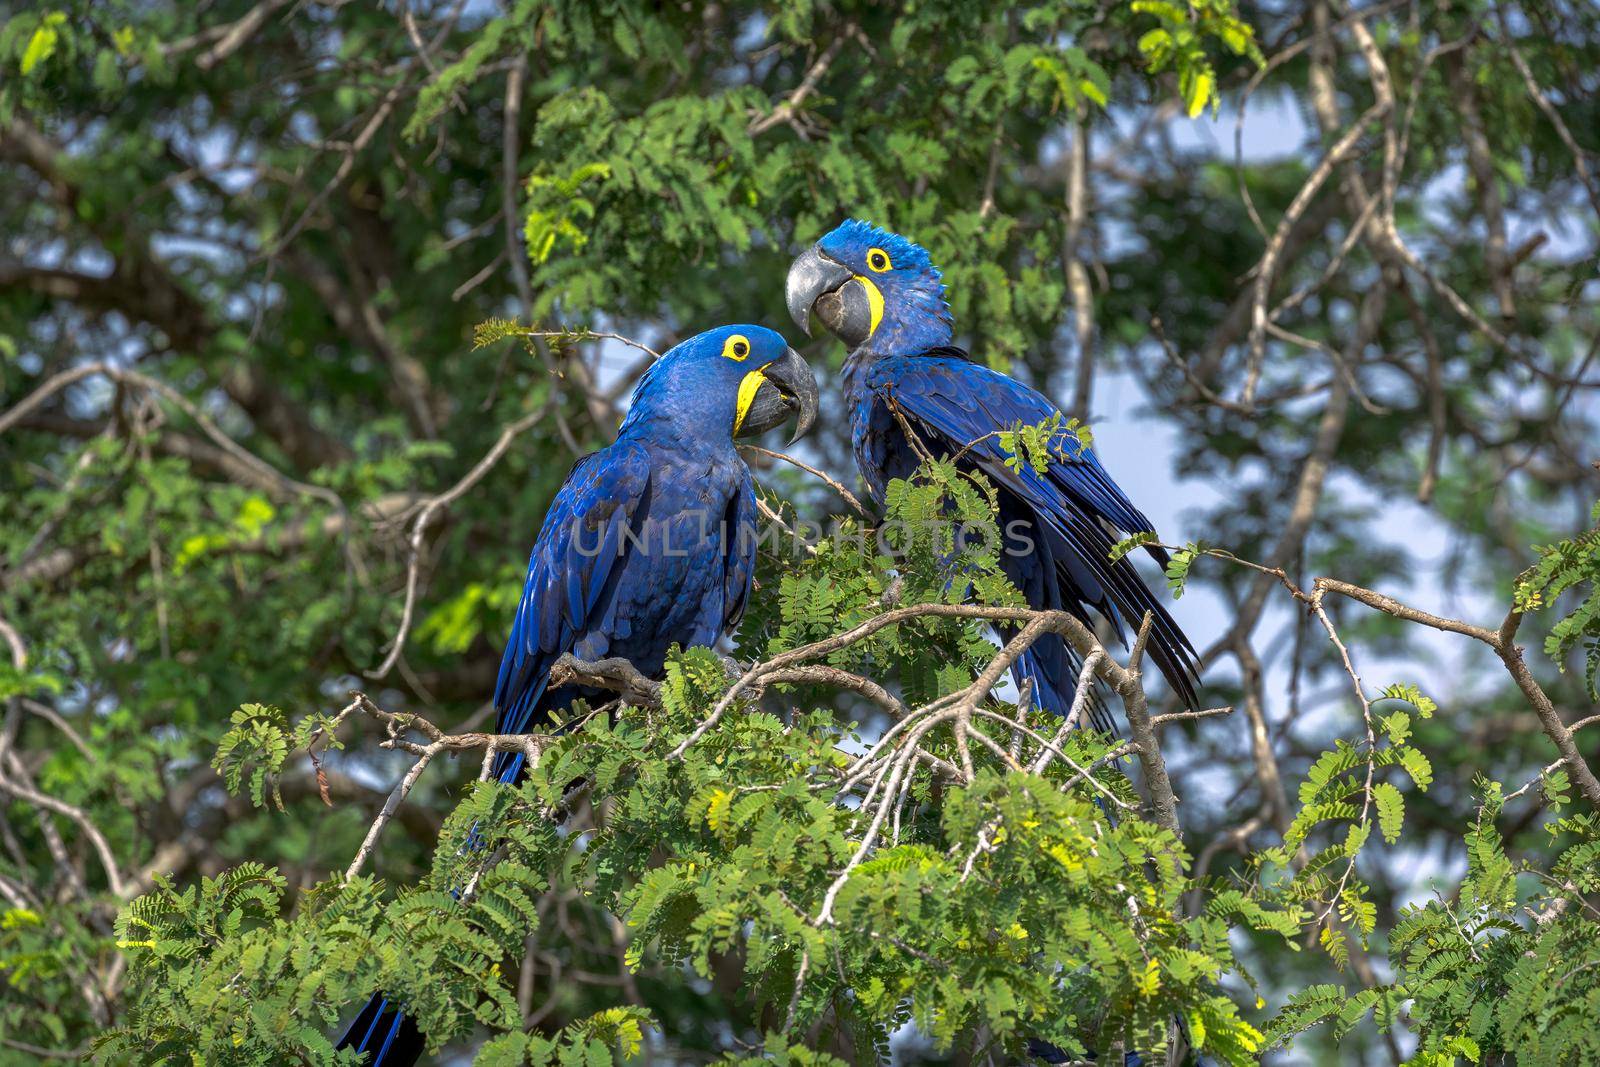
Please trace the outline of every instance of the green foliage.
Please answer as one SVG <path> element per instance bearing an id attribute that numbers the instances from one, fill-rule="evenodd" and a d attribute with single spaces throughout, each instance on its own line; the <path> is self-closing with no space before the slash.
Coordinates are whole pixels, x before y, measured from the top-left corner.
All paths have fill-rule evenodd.
<path id="1" fill-rule="evenodd" d="M 247 775 L 251 798 L 258 808 L 265 803 L 265 790 L 269 780 L 279 772 L 288 756 L 290 746 L 283 713 L 275 707 L 245 703 L 230 716 L 234 727 L 222 739 L 212 765 L 221 773 L 230 792 L 237 792 Z M 273 798 L 278 808 L 283 808 L 281 795 L 274 789 Z"/>
<path id="2" fill-rule="evenodd" d="M 1172 553 L 1165 570 L 1165 575 L 1169 589 L 1175 599 L 1182 598 L 1192 567 L 1199 557 L 1213 552 L 1210 545 L 1203 541 L 1189 543 Z M 1121 548 L 1124 555 L 1135 545 L 1124 542 L 1112 548 L 1114 552 Z"/>
<path id="3" fill-rule="evenodd" d="M 1383 840 L 1392 846 L 1400 841 L 1405 817 L 1405 795 L 1394 782 L 1380 778 L 1387 769 L 1396 769 L 1421 791 L 1427 790 L 1434 776 L 1429 758 L 1410 741 L 1409 715 L 1402 710 L 1381 717 L 1370 707 L 1366 712 L 1375 729 L 1360 745 L 1340 740 L 1313 761 L 1298 789 L 1299 807 L 1278 846 L 1263 849 L 1253 856 L 1263 903 L 1307 921 L 1321 947 L 1340 970 L 1349 964 L 1349 930 L 1353 930 L 1364 951 L 1377 926 L 1378 910 L 1369 886 L 1358 871 L 1358 864 L 1375 824 Z M 1318 986 L 1292 996 L 1269 1031 L 1276 1041 L 1291 1031 L 1293 1019 L 1326 1017 L 1317 1013 L 1337 998 L 1340 1011 L 1352 1011 L 1345 1028 L 1363 1018 L 1373 1001 L 1356 1010 L 1328 991 L 1336 987 Z M 1412 685 L 1394 685 L 1384 691 L 1387 698 L 1407 701 L 1426 718 L 1435 704 Z"/>
<path id="4" fill-rule="evenodd" d="M 1148 545 L 1159 544 L 1159 535 L 1153 531 L 1141 531 L 1133 534 L 1119 541 L 1111 547 L 1108 557 L 1111 562 L 1119 561 L 1138 548 Z"/>
<path id="5" fill-rule="evenodd" d="M 1394 1019 L 1404 999 L 1403 992 L 1389 986 L 1351 991 L 1338 984 L 1317 984 L 1295 993 L 1275 1017 L 1267 1030 L 1266 1039 L 1269 1045 L 1291 1045 L 1293 1036 L 1320 1024 L 1329 1023 L 1331 1036 L 1336 1040 L 1346 1035 L 1370 1013 L 1375 1012 L 1381 1023 L 1388 1024 Z"/>
<path id="6" fill-rule="evenodd" d="M 603 1067 L 637 1056 L 642 1046 L 644 1029 L 654 1024 L 649 1013 L 637 1007 L 619 1007 L 605 1010 L 571 1024 L 550 1038 L 522 1032 L 508 1033 L 485 1043 L 473 1060 L 476 1067 Z"/>
<path id="7" fill-rule="evenodd" d="M 1600 700 L 1600 500 L 1589 513 L 1596 526 L 1582 534 L 1539 549 L 1540 560 L 1518 577 L 1514 591 L 1516 610 L 1523 612 L 1535 611 L 1552 604 L 1565 593 L 1587 585 L 1588 590 L 1568 613 L 1553 625 L 1545 640 L 1544 651 L 1563 668 L 1574 649 L 1582 649 L 1582 676 L 1592 699 Z"/>
<path id="8" fill-rule="evenodd" d="M 1512 1060 L 1520 1064 L 1551 1065 L 1589 1062 L 1600 1055 L 1600 1037 L 1592 1024 L 1600 1005 L 1600 919 L 1586 897 L 1600 886 L 1594 861 L 1600 856 L 1600 824 L 1589 814 L 1552 822 L 1550 832 L 1566 840 L 1549 872 L 1509 859 L 1495 822 L 1503 803 L 1499 784 L 1484 782 L 1481 808 L 1465 836 L 1468 870 L 1453 900 L 1444 897 L 1404 909 L 1391 935 L 1390 958 L 1395 968 L 1395 982 L 1351 993 L 1336 985 L 1315 986 L 1293 996 L 1266 1030 L 1269 1043 L 1287 1043 L 1295 1034 L 1328 1023 L 1337 1039 L 1372 1011 L 1381 1029 L 1394 1027 L 1401 1007 L 1420 1044 L 1410 1063 L 1434 1065 Z"/>
<path id="9" fill-rule="evenodd" d="M 1153 73 L 1172 67 L 1178 75 L 1180 93 L 1189 117 L 1196 117 L 1209 105 L 1215 110 L 1219 102 L 1215 71 L 1205 49 L 1207 38 L 1219 40 L 1236 55 L 1247 56 L 1259 65 L 1265 62 L 1255 38 L 1253 27 L 1238 17 L 1230 0 L 1188 0 L 1187 5 L 1164 0 L 1133 0 L 1130 6 L 1134 12 L 1155 17 L 1158 27 L 1147 30 L 1138 38 L 1137 47 Z"/>
<path id="10" fill-rule="evenodd" d="M 1051 462 L 1067 462 L 1079 456 L 1093 445 L 1093 433 L 1076 418 L 1065 418 L 1059 411 L 1035 426 L 1017 423 L 1009 430 L 998 432 L 998 443 L 1007 456 L 1005 463 L 1008 468 L 1019 472 L 1025 462 L 1035 473 L 1043 474 Z"/>
<path id="11" fill-rule="evenodd" d="M 777 115 L 771 94 L 743 80 L 688 86 L 685 43 L 701 30 L 697 15 L 632 3 L 604 13 L 587 4 L 522 1 L 481 27 L 470 46 L 426 85 L 404 132 L 420 140 L 503 58 L 536 50 L 550 64 L 587 71 L 582 79 L 550 79 L 539 87 L 535 148 L 520 207 L 538 318 L 553 317 L 560 307 L 683 306 L 694 294 L 726 292 L 705 252 L 714 246 L 759 260 L 791 235 L 808 240 L 847 215 L 864 214 L 905 227 L 920 221 L 919 236 L 939 253 L 983 242 L 990 255 L 964 258 L 949 273 L 957 318 L 986 332 L 1004 353 L 1020 351 L 1022 331 L 1052 320 L 1061 307 L 1062 286 L 1056 273 L 1030 265 L 1018 287 L 995 264 L 996 254 L 1023 262 L 1045 253 L 1045 242 L 1023 239 L 1000 218 L 985 218 L 978 205 L 996 120 L 1041 127 L 1062 111 L 1109 107 L 1121 88 L 1118 73 L 1174 71 L 1182 99 L 1197 110 L 1213 100 L 1216 82 L 1213 54 L 1257 55 L 1251 30 L 1227 0 L 1207 0 L 1163 32 L 1177 43 L 1161 55 L 1107 55 L 1085 41 L 1101 24 L 1097 11 L 1075 0 L 1038 3 L 1013 13 L 979 7 L 910 7 L 873 28 L 871 51 L 844 46 L 811 97 Z M 809 6 L 752 4 L 733 16 L 743 26 L 756 19 L 777 47 L 808 46 L 826 14 Z M 934 212 L 932 199 L 895 193 L 903 182 L 957 179 L 972 193 L 953 213 Z M 1168 16 L 1121 3 L 1108 12 L 1117 31 L 1134 37 Z M 923 97 L 902 90 L 940 72 Z M 654 219 L 648 242 L 633 222 Z M 929 122 L 931 97 L 940 97 L 940 116 Z M 683 88 L 664 97 L 656 91 L 663 82 Z M 663 276 L 678 282 L 665 290 L 654 282 Z"/>
<path id="12" fill-rule="evenodd" d="M 284 880 L 276 871 L 251 862 L 181 890 L 164 877 L 119 915 L 117 933 L 139 993 L 123 1024 L 95 1040 L 96 1056 L 121 1062 L 161 1063 L 177 1056 L 221 1064 L 255 1064 L 300 1060 L 317 1063 L 353 1062 L 334 1053 L 327 1036 L 346 1006 L 378 987 L 406 1000 L 435 1047 L 477 1025 L 514 1027 L 520 1017 L 500 964 L 538 924 L 537 900 L 548 885 L 538 870 L 558 848 L 558 837 L 542 811 L 511 790 L 486 784 L 457 808 L 446 828 L 447 840 L 459 841 L 474 824 L 484 847 L 474 850 L 441 849 L 431 876 L 386 901 L 383 884 L 369 878 L 331 879 L 301 892 L 292 917 L 281 914 Z M 450 889 L 471 884 L 473 893 L 458 898 Z"/>
<path id="13" fill-rule="evenodd" d="M 1285 933 L 1284 920 L 1237 896 L 1195 918 L 1184 915 L 1186 856 L 1178 839 L 1131 813 L 1113 823 L 1100 805 L 1134 799 L 1130 783 L 1106 757 L 1114 742 L 1082 732 L 1065 739 L 1065 757 L 1040 775 L 983 766 L 970 787 L 941 786 L 923 769 L 907 780 L 908 818 L 849 874 L 869 813 L 839 779 L 860 727 L 793 696 L 787 722 L 750 703 L 675 758 L 676 747 L 710 714 L 729 682 L 715 653 L 694 648 L 670 661 L 658 708 L 623 708 L 555 738 L 519 788 L 480 783 L 448 818 L 428 876 L 389 900 L 372 879 L 330 880 L 308 891 L 290 916 L 281 916 L 282 876 L 251 863 L 181 891 L 164 879 L 124 912 L 117 929 L 142 995 L 127 1024 L 99 1042 L 102 1055 L 187 1049 L 220 1064 L 298 1055 L 333 1063 L 322 1032 L 364 994 L 379 987 L 411 1007 L 436 1048 L 474 1023 L 502 1033 L 479 1054 L 486 1063 L 610 1063 L 671 1022 L 628 1007 L 590 1015 L 548 1038 L 521 1033 L 501 962 L 534 928 L 545 883 L 619 917 L 627 932 L 627 966 L 637 971 L 685 967 L 707 980 L 736 959 L 750 1017 L 786 1018 L 785 1032 L 799 1033 L 826 1019 L 865 1047 L 885 1050 L 890 1033 L 911 1020 L 935 1043 L 1019 1056 L 1028 1038 L 1045 1038 L 1071 1050 L 1165 1049 L 1172 1017 L 1184 1019 L 1194 1042 L 1225 1063 L 1250 1063 L 1261 1039 L 1216 983 L 1237 966 L 1228 943 L 1232 920 Z M 1016 603 L 999 570 L 998 550 L 950 532 L 962 522 L 993 521 L 993 489 L 943 463 L 890 488 L 886 526 L 896 523 L 900 594 L 908 602 L 959 600 L 947 577 L 955 565 L 980 603 Z M 844 530 L 786 573 L 763 651 L 768 656 L 808 639 L 820 609 L 831 626 L 876 612 L 885 583 L 862 539 Z M 928 617 L 885 630 L 830 657 L 843 670 L 895 665 L 918 700 L 932 700 L 968 684 L 994 652 L 975 621 Z M 266 775 L 283 772 L 286 748 L 333 731 L 326 717 L 312 715 L 289 730 L 276 708 L 241 707 L 218 760 L 231 787 L 248 784 L 259 804 Z M 570 810 L 576 782 L 607 816 L 581 839 L 559 834 L 550 813 Z M 929 743 L 953 759 L 952 738 Z"/>
<path id="14" fill-rule="evenodd" d="M 83 823 L 7 792 L 0 800 L 0 1064 L 86 1056 L 249 1062 L 328 1059 L 325 1038 L 374 987 L 406 995 L 454 1055 L 490 1041 L 510 1059 L 612 1059 L 639 1029 L 647 1054 L 689 1062 L 859 1063 L 911 1017 L 954 1037 L 952 1055 L 1007 1055 L 1045 1012 L 1070 1048 L 1150 1036 L 1168 1012 L 1224 1060 L 1247 1057 L 1262 1003 L 1231 1022 L 1221 991 L 1295 1005 L 1298 1058 L 1386 1063 L 1371 1022 L 1427 1020 L 1424 1058 L 1584 1059 L 1566 1010 L 1593 1016 L 1589 811 L 1493 657 L 1445 656 L 1422 629 L 1329 604 L 1358 664 L 1375 650 L 1430 691 L 1390 686 L 1364 726 L 1317 623 L 1275 598 L 1244 639 L 1264 662 L 1260 707 L 1288 796 L 1315 771 L 1308 810 L 1278 811 L 1245 726 L 1251 672 L 1208 662 L 1206 700 L 1240 710 L 1164 729 L 1188 848 L 1212 861 L 1198 886 L 1173 872 L 1186 856 L 1131 815 L 1113 829 L 1095 805 L 1139 802 L 1105 738 L 1075 736 L 1045 776 L 1021 777 L 974 738 L 980 785 L 957 792 L 921 766 L 885 834 L 839 892 L 835 925 L 807 923 L 865 831 L 830 774 L 886 728 L 881 707 L 830 686 L 787 681 L 740 700 L 684 761 L 663 757 L 728 686 L 723 664 L 698 655 L 673 661 L 667 712 L 631 708 L 549 753 L 594 781 L 551 825 L 555 764 L 541 794 L 474 786 L 476 758 L 435 759 L 365 861 L 375 880 L 339 881 L 407 760 L 356 715 L 335 732 L 329 714 L 352 684 L 450 729 L 482 713 L 534 531 L 572 459 L 609 439 L 639 359 L 596 331 L 638 336 L 655 347 L 730 317 L 775 324 L 792 253 L 849 215 L 913 234 L 943 268 L 958 329 L 978 357 L 1057 394 L 1079 353 L 1062 341 L 1070 257 L 1089 269 L 1097 413 L 1106 468 L 1147 508 L 1170 456 L 1184 547 L 1167 576 L 1199 648 L 1229 631 L 1260 573 L 1193 563 L 1222 551 L 1402 593 L 1431 608 L 1516 590 L 1525 641 L 1559 660 L 1529 663 L 1564 712 L 1596 700 L 1591 400 L 1594 248 L 1571 146 L 1593 149 L 1600 20 L 1592 5 L 1412 4 L 1364 13 L 1397 99 L 1356 149 L 1371 189 L 1383 127 L 1403 121 L 1402 156 L 1379 204 L 1427 270 L 1396 279 L 1335 171 L 1275 263 L 1258 404 L 1230 404 L 1247 372 L 1244 327 L 1263 248 L 1332 141 L 1308 91 L 1326 74 L 1345 129 L 1373 100 L 1372 67 L 1348 21 L 1324 36 L 1300 6 L 1197 3 L 661 3 L 141 4 L 53 0 L 0 13 L 0 418 L 56 376 L 98 359 L 160 381 L 170 393 L 90 374 L 47 396 L 0 435 L 0 615 L 27 655 L 0 639 L 0 747 Z M 737 652 L 745 662 L 832 636 L 896 604 L 1017 601 L 986 542 L 991 490 L 940 468 L 893 488 L 892 525 L 847 524 L 812 555 L 769 542 Z M 994 651 L 984 626 L 917 619 L 821 658 L 913 704 L 957 693 Z M 1508 870 L 1460 822 L 1476 772 L 1525 783 L 1498 818 Z M 766 468 L 763 496 L 798 522 L 838 509 L 823 486 Z M 1067 138 L 1093 144 L 1081 239 L 1063 246 Z M 1364 935 L 1375 969 L 1400 984 L 1336 993 L 1327 953 L 1354 952 Z M 514 423 L 525 427 L 411 545 L 418 507 L 459 483 Z M 1396 919 L 1422 881 L 1438 889 L 1427 932 L 1396 948 Z M 393 671 L 368 679 L 395 634 L 415 560 L 414 624 Z M 849 472 L 845 424 L 825 420 L 813 441 L 821 467 Z M 98 828 L 138 905 L 115 898 L 85 824 Z M 1014 463 L 1050 462 L 1035 428 L 1009 426 Z M 1497 192 L 1516 233 L 1497 267 L 1487 202 Z M 1007 836 L 966 866 L 972 828 L 995 820 Z M 1237 165 L 1217 107 L 1249 111 Z M 1489 170 L 1458 178 L 1474 132 L 1486 138 Z M 840 346 L 819 338 L 804 349 L 825 383 Z M 1244 108 L 1259 41 L 1281 50 Z M 1498 344 L 1459 316 L 1450 291 L 1510 339 Z M 1157 448 L 1114 447 L 1133 411 Z M 930 756 L 961 758 L 947 725 L 928 735 Z M 1151 883 L 1107 880 L 1118 863 L 1152 865 Z M 1264 859 L 1294 815 L 1300 850 Z M 1011 731 L 980 716 L 973 725 L 1004 750 Z M 1086 941 L 1080 914 L 1113 933 Z M 492 845 L 461 848 L 474 823 Z"/>
<path id="15" fill-rule="evenodd" d="M 246 703 L 235 710 L 229 719 L 234 727 L 222 736 L 211 766 L 221 774 L 228 791 L 236 794 L 246 782 L 252 802 L 258 807 L 266 806 L 269 785 L 273 805 L 282 812 L 284 804 L 277 780 L 292 750 L 308 749 L 314 740 L 322 742 L 325 749 L 337 749 L 343 746 L 337 739 L 335 718 L 316 712 L 299 720 L 291 732 L 282 711 L 276 707 Z"/>
<path id="16" fill-rule="evenodd" d="M 643 840 L 669 849 L 669 858 L 620 895 L 620 912 L 630 929 L 633 960 L 651 954 L 710 976 L 718 955 L 743 946 L 746 990 L 775 1010 L 792 1010 L 801 1029 L 830 1008 L 838 1023 L 880 1047 L 893 1027 L 914 1019 L 941 1045 L 956 1041 L 980 1020 L 995 1040 L 1012 1047 L 1032 1034 L 1077 1047 L 1076 1029 L 1098 1015 L 1094 1007 L 1116 998 L 1098 1039 L 1161 1044 L 1168 1015 L 1179 1010 L 1208 1028 L 1219 1054 L 1253 1048 L 1254 1034 L 1209 984 L 1229 962 L 1218 928 L 1177 921 L 1173 912 L 1184 885 L 1171 838 L 1135 818 L 1110 828 L 1085 786 L 1068 795 L 1034 778 L 985 775 L 971 789 L 948 792 L 937 824 L 916 822 L 903 843 L 881 851 L 847 880 L 830 925 L 813 924 L 836 871 L 851 856 L 861 817 L 829 799 L 826 773 L 796 777 L 797 768 L 839 766 L 831 747 L 840 730 L 823 714 L 786 731 L 779 721 L 752 711 L 689 751 L 682 770 L 660 771 L 650 761 L 621 765 L 628 788 L 604 834 L 591 842 L 586 858 L 599 877 L 638 861 Z M 570 750 L 550 756 L 534 775 L 549 797 L 572 775 L 589 771 L 598 783 L 618 773 L 617 748 L 634 755 L 648 744 L 624 716 L 613 730 L 592 725 Z M 653 729 L 703 718 L 709 703 L 675 706 L 684 688 L 669 682 L 665 723 L 657 717 Z M 976 833 L 985 826 L 998 847 L 967 859 Z M 1150 918 L 1143 930 L 1117 924 L 1131 906 Z M 797 988 L 797 976 L 806 959 L 831 961 Z M 1058 966 L 1085 977 L 1062 988 L 1053 976 Z M 1202 940 L 1221 958 L 1188 947 Z M 1116 886 L 1137 885 L 1130 902 Z M 1150 883 L 1140 869 L 1147 863 L 1158 873 Z"/>
<path id="17" fill-rule="evenodd" d="M 508 563 L 495 574 L 492 581 L 467 583 L 454 595 L 440 603 L 418 622 L 416 633 L 418 640 L 427 642 L 434 651 L 442 655 L 465 653 L 480 637 L 487 636 L 495 625 L 513 611 L 520 597 L 523 572 L 516 564 Z"/>
<path id="18" fill-rule="evenodd" d="M 0 997 L 0 1034 L 28 1034 L 36 1043 L 51 1042 L 46 1048 L 78 1048 L 96 1023 L 81 996 L 80 975 L 96 961 L 113 958 L 117 948 L 93 909 L 85 906 L 67 907 L 50 904 L 36 908 L 8 906 L 0 910 L 0 978 L 7 993 Z M 8 1054 L 0 1052 L 0 1062 L 23 1062 L 17 1057 L 5 1058 Z"/>
<path id="19" fill-rule="evenodd" d="M 19 65 L 20 73 L 25 77 L 31 74 L 35 68 L 52 57 L 61 41 L 61 28 L 66 23 L 67 17 L 65 13 L 56 11 L 41 14 L 38 25 L 34 29 L 20 58 Z"/>
<path id="20" fill-rule="evenodd" d="M 587 182 L 603 182 L 612 176 L 610 166 L 602 161 L 579 165 L 568 175 L 556 177 L 536 175 L 529 179 L 527 192 L 531 203 L 524 230 L 524 240 L 530 257 L 536 265 L 547 262 L 559 242 L 564 242 L 568 251 L 579 252 L 589 239 L 579 223 L 592 221 L 595 210 L 594 202 L 579 192 Z"/>
<path id="21" fill-rule="evenodd" d="M 1421 692 L 1416 685 L 1408 683 L 1396 683 L 1384 688 L 1381 693 L 1385 698 L 1403 701 L 1412 705 L 1423 718 L 1429 718 L 1437 708 L 1436 703 Z M 1397 713 L 1396 722 L 1404 721 L 1401 713 Z M 1400 727 L 1391 728 L 1391 733 Z"/>

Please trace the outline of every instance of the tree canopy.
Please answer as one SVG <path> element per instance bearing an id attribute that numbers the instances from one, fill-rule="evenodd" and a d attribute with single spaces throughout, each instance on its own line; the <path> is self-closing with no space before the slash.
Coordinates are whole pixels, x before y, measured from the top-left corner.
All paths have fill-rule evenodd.
<path id="1" fill-rule="evenodd" d="M 1018 1062 L 1035 1039 L 1080 1056 L 1200 1048 L 1216 1062 L 1581 1064 L 1600 1058 L 1600 691 L 1600 11 L 1566 1 L 876 3 L 53 0 L 0 13 L 0 950 L 0 1063 L 92 1057 L 104 1062 L 337 1063 L 329 1038 L 375 988 L 404 997 L 443 1057 L 491 1064 L 717 1060 Z M 538 765 L 519 788 L 480 783 L 496 666 L 540 517 L 575 458 L 611 439 L 635 378 L 672 342 L 718 322 L 757 321 L 788 333 L 782 278 L 794 254 L 847 216 L 912 234 L 943 268 L 959 337 L 978 358 L 1038 385 L 1088 428 L 1135 417 L 1149 448 L 1101 453 L 1176 553 L 1164 581 L 1205 660 L 1204 713 L 1184 712 L 1131 652 L 1069 618 L 1029 613 L 985 546 L 918 536 L 933 518 L 993 519 L 992 487 L 939 462 L 894 487 L 881 515 L 860 505 L 839 404 L 794 459 L 748 450 L 773 521 L 790 530 L 844 515 L 827 537 L 769 544 L 731 657 L 684 652 L 658 683 L 610 668 L 583 676 L 618 695 L 571 733 L 527 741 Z M 1127 738 L 1067 731 L 998 690 L 993 623 L 1024 620 L 1064 633 L 1131 724 Z M 820 338 L 802 349 L 834 391 L 841 346 Z M 1016 426 L 1006 449 L 1041 464 L 1035 428 Z M 971 587 L 944 580 L 958 551 Z"/>

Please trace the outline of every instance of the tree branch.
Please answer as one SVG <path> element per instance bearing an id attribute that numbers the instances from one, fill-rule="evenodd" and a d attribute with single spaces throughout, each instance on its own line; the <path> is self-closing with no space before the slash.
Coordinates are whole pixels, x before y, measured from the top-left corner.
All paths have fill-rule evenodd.
<path id="1" fill-rule="evenodd" d="M 1539 719 L 1544 731 L 1560 753 L 1578 787 L 1596 809 L 1600 811 L 1600 782 L 1579 751 L 1568 728 L 1525 662 L 1522 651 L 1513 641 L 1522 615 L 1513 609 L 1497 631 L 1457 620 L 1445 618 L 1407 606 L 1389 596 L 1333 579 L 1317 578 L 1313 589 L 1343 595 L 1393 617 L 1472 638 L 1488 645 L 1495 652 Z"/>

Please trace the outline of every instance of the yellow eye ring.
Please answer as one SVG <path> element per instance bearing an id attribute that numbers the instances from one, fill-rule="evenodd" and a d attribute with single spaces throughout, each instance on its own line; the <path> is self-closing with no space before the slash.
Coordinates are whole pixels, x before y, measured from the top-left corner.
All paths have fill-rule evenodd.
<path id="1" fill-rule="evenodd" d="M 723 357 L 736 361 L 744 361 L 750 353 L 751 348 L 748 340 L 743 334 L 733 334 L 726 339 L 722 353 Z"/>
<path id="2" fill-rule="evenodd" d="M 889 271 L 892 265 L 889 255 L 883 250 L 879 248 L 870 248 L 867 253 L 866 262 L 869 269 L 877 273 L 883 273 Z"/>

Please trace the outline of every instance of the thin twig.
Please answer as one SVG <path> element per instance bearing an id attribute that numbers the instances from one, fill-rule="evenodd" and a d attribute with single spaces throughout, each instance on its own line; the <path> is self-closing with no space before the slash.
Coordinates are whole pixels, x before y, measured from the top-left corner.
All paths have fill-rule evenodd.
<path id="1" fill-rule="evenodd" d="M 782 123 L 789 123 L 805 139 L 806 135 L 794 121 L 801 107 L 814 90 L 840 53 L 847 40 L 851 39 L 853 24 L 847 24 L 807 71 L 802 80 L 790 94 L 768 114 L 753 119 L 747 127 L 747 135 L 753 138 Z"/>
<path id="2" fill-rule="evenodd" d="M 1600 216 L 1600 191 L 1587 165 L 1587 154 L 1578 144 L 1558 111 L 1547 95 L 1540 87 L 1509 29 L 1505 11 L 1497 6 L 1496 11 L 1501 27 L 1501 42 L 1512 59 L 1529 93 L 1556 130 L 1558 135 L 1573 157 L 1575 170 L 1596 213 Z"/>
<path id="3" fill-rule="evenodd" d="M 787 463 L 817 478 L 839 495 L 850 507 L 863 517 L 868 519 L 872 517 L 856 496 L 852 493 L 840 482 L 819 469 L 783 452 L 779 452 L 753 445 L 742 444 L 738 446 L 743 450 Z"/>
<path id="4" fill-rule="evenodd" d="M 455 485 L 428 500 L 422 507 L 412 527 L 408 542 L 407 580 L 400 624 L 384 659 L 376 669 L 366 672 L 368 678 L 381 679 L 387 675 L 402 654 L 412 623 L 418 591 L 423 540 L 428 527 L 437 515 L 472 488 L 500 460 L 516 437 L 538 422 L 545 412 L 542 408 L 524 416 L 505 427 L 493 446 Z"/>
<path id="5" fill-rule="evenodd" d="M 1591 804 L 1600 809 L 1600 782 L 1573 741 L 1571 730 L 1564 724 L 1549 698 L 1530 671 L 1514 639 L 1522 617 L 1520 612 L 1510 611 L 1498 630 L 1440 616 L 1408 606 L 1386 595 L 1335 579 L 1323 577 L 1313 583 L 1313 600 L 1319 603 L 1320 593 L 1327 592 L 1340 594 L 1393 617 L 1472 638 L 1486 644 L 1496 653 L 1538 717 L 1545 732 L 1561 754 L 1574 780 Z"/>

